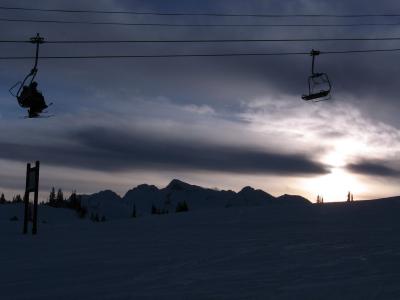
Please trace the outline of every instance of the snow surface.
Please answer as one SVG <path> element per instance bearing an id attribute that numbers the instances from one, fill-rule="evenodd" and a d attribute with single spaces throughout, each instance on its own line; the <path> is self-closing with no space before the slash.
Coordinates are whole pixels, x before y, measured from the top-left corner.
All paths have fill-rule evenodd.
<path id="1" fill-rule="evenodd" d="M 82 299 L 86 300 L 97 299 L 400 299 L 400 217 L 400 197 L 379 201 L 316 205 L 278 205 L 246 206 L 200 210 L 164 215 L 147 215 L 134 219 L 116 219 L 101 223 L 78 219 L 72 211 L 39 206 L 39 234 L 35 236 L 21 234 L 22 224 L 22 205 L 0 205 L 0 299 Z M 9 221 L 15 214 L 20 221 Z"/>

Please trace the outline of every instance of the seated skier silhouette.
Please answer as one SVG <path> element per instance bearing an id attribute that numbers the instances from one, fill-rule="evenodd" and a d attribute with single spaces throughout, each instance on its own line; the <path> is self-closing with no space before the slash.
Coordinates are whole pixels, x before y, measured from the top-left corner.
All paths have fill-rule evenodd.
<path id="1" fill-rule="evenodd" d="M 37 82 L 32 82 L 28 86 L 24 86 L 20 95 L 18 99 L 22 107 L 28 108 L 28 114 L 29 118 L 33 118 L 38 117 L 40 113 L 41 113 L 48 107 L 42 94 L 42 93 L 37 90 Z"/>

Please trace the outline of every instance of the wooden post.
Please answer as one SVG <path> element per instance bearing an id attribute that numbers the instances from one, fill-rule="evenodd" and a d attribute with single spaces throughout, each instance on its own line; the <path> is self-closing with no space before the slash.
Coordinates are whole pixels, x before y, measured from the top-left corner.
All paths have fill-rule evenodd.
<path id="1" fill-rule="evenodd" d="M 29 183 L 29 175 L 31 167 L 31 165 L 29 162 L 27 165 L 26 180 L 26 184 L 24 198 L 24 219 L 23 230 L 23 234 L 27 234 L 28 228 L 28 224 L 29 220 L 28 216 L 29 212 L 29 193 L 28 189 Z"/>
<path id="2" fill-rule="evenodd" d="M 33 221 L 32 234 L 35 235 L 37 234 L 37 229 L 38 209 L 38 201 L 39 181 L 39 172 L 40 162 L 38 161 L 36 161 L 35 168 L 35 183 L 34 200 L 33 219 Z"/>

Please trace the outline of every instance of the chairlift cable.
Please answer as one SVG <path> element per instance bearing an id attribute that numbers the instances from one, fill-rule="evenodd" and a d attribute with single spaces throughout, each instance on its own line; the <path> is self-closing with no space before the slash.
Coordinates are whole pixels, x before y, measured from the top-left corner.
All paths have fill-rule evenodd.
<path id="1" fill-rule="evenodd" d="M 176 11 L 170 12 L 144 11 L 135 11 L 121 10 L 117 11 L 109 10 L 92 10 L 88 9 L 84 10 L 70 9 L 53 9 L 39 8 L 17 7 L 0 6 L 0 10 L 10 10 L 27 11 L 46 12 L 69 13 L 79 13 L 102 14 L 115 14 L 138 15 L 168 16 L 199 16 L 222 17 L 246 17 L 269 18 L 301 18 L 305 17 L 314 18 L 360 18 L 383 17 L 400 17 L 400 14 L 387 13 L 377 14 L 264 14 L 242 13 L 225 13 L 203 12 L 180 12 Z"/>
<path id="2" fill-rule="evenodd" d="M 238 42 L 242 43 L 263 42 L 318 42 L 341 41 L 399 41 L 400 37 L 383 37 L 381 38 L 309 38 L 287 39 L 203 39 L 181 40 L 140 40 L 142 39 L 134 40 L 47 40 L 42 43 L 48 44 L 107 44 L 138 43 L 234 43 Z M 0 43 L 31 43 L 31 41 L 27 40 L 0 40 Z"/>
<path id="3" fill-rule="evenodd" d="M 170 54 L 148 55 L 95 55 L 67 56 L 40 56 L 39 59 L 47 59 L 51 60 L 58 59 L 113 59 L 136 58 L 179 58 L 202 57 L 224 57 L 255 56 L 289 56 L 310 55 L 310 52 L 272 52 L 270 53 L 227 53 L 193 54 Z M 339 54 L 367 53 L 394 52 L 399 52 L 400 48 L 394 48 L 390 49 L 364 49 L 352 50 L 330 51 L 321 51 L 320 55 Z M 36 57 L 28 56 L 0 56 L 0 60 L 22 60 L 33 59 Z"/>
<path id="4" fill-rule="evenodd" d="M 49 20 L 39 19 L 26 19 L 4 18 L 0 18 L 0 22 L 36 23 L 70 24 L 91 25 L 107 25 L 141 27 L 169 27 L 173 28 L 175 27 L 198 28 L 204 27 L 209 28 L 239 27 L 248 28 L 265 28 L 269 27 L 273 28 L 310 27 L 357 27 L 400 26 L 400 22 L 388 23 L 359 23 L 337 24 L 267 24 L 240 24 L 236 23 L 232 24 L 208 24 L 203 23 L 195 24 L 192 23 L 188 24 L 164 23 L 145 23 L 117 22 L 88 21 Z"/>

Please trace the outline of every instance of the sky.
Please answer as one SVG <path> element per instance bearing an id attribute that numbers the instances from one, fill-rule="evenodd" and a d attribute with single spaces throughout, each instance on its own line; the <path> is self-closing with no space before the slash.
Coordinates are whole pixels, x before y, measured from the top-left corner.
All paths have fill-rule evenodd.
<path id="1" fill-rule="evenodd" d="M 29 72 L 33 65 L 33 60 L 0 60 L 0 190 L 8 197 L 24 191 L 26 162 L 41 161 L 40 195 L 44 200 L 52 186 L 59 187 L 66 192 L 91 193 L 110 188 L 121 195 L 142 182 L 162 187 L 175 178 L 201 186 L 238 191 L 245 186 L 259 188 L 277 196 L 284 194 L 300 194 L 314 201 L 319 194 L 327 201 L 344 201 L 349 190 L 356 199 L 370 199 L 400 194 L 399 182 L 400 128 L 398 97 L 398 52 L 379 53 L 322 55 L 317 58 L 316 70 L 328 73 L 332 86 L 332 100 L 316 103 L 305 103 L 300 96 L 306 92 L 311 65 L 311 56 L 155 58 L 95 60 L 40 60 L 37 80 L 46 100 L 54 103 L 49 110 L 53 117 L 33 120 L 23 118 L 26 113 L 7 90 Z M 0 40 L 27 40 L 39 32 L 46 40 L 203 39 L 328 38 L 399 37 L 399 26 L 365 27 L 227 27 L 223 28 L 167 27 L 148 27 L 8 22 L 1 21 Z M 210 1 L 123 1 L 61 1 L 2 1 L 0 6 L 89 10 L 124 10 L 154 12 L 200 12 L 244 14 L 394 14 L 400 11 L 397 1 L 325 1 L 319 0 L 255 1 L 218 0 Z M 335 41 L 337 42 L 182 44 L 45 44 L 41 46 L 41 56 L 88 55 L 143 55 L 155 54 L 308 52 L 312 49 L 327 51 L 361 49 L 399 48 L 398 41 Z M 0 10 L 0 18 L 116 22 L 205 24 L 314 24 L 382 23 L 399 22 L 398 18 L 283 18 L 278 19 L 198 16 L 184 17 L 137 15 L 78 14 Z M 35 47 L 30 44 L 1 44 L 0 56 L 33 56 Z"/>

